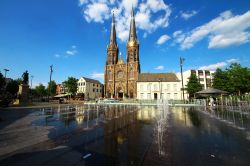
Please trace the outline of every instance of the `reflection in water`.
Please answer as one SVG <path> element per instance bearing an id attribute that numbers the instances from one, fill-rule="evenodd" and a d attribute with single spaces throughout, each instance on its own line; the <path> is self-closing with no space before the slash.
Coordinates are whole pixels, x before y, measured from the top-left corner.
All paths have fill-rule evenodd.
<path id="1" fill-rule="evenodd" d="M 211 165 L 243 165 L 249 161 L 248 156 L 250 155 L 249 130 L 250 118 L 248 114 L 237 111 L 226 110 L 222 108 L 218 108 L 204 109 L 200 107 L 168 107 L 167 101 L 158 101 L 158 106 L 113 105 L 80 105 L 72 107 L 59 107 L 56 111 L 52 109 L 44 110 L 44 114 L 45 123 L 42 125 L 53 125 L 57 128 L 51 132 L 57 131 L 57 137 L 61 134 L 69 133 L 77 129 L 84 136 L 79 140 L 79 147 L 83 147 L 88 150 L 103 155 L 105 159 L 112 160 L 111 165 L 138 165 L 147 164 L 147 158 L 160 162 L 164 161 L 165 163 L 151 165 L 164 165 L 169 160 L 163 160 L 172 156 L 172 165 L 183 165 L 183 163 L 190 165 L 200 165 L 205 162 Z M 246 130 L 239 130 L 231 127 L 238 126 Z M 211 155 L 216 157 L 211 161 Z"/>

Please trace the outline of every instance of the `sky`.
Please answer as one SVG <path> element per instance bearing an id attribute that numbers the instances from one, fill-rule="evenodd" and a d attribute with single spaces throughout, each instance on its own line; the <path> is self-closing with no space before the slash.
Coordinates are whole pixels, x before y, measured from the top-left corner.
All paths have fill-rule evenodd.
<path id="1" fill-rule="evenodd" d="M 196 69 L 203 69 L 214 70 L 219 67 L 224 69 L 232 63 L 237 62 L 246 67 L 250 67 L 250 0 L 227 0 L 134 0 L 33 0 L 0 0 L 0 70 L 4 75 L 4 69 L 10 69 L 6 76 L 15 79 L 21 77 L 23 72 L 28 70 L 29 74 L 33 76 L 33 87 L 41 83 L 45 85 L 49 82 L 50 65 L 53 65 L 53 70 L 52 79 L 59 83 L 63 82 L 70 76 L 77 78 L 83 76 L 97 79 L 103 82 L 103 76 L 106 58 L 106 50 L 109 39 L 111 24 L 112 12 L 114 12 L 116 23 L 117 38 L 119 49 L 124 59 L 126 58 L 126 43 L 128 38 L 130 18 L 132 6 L 134 7 L 137 35 L 140 45 L 140 63 L 142 72 L 180 72 L 179 61 L 180 57 L 185 58 L 183 66 L 183 70 Z"/>

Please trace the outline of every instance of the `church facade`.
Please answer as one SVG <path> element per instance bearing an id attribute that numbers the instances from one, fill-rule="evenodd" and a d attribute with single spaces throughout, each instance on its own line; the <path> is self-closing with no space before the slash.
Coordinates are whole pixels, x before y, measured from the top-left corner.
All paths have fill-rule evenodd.
<path id="1" fill-rule="evenodd" d="M 104 96 L 108 98 L 136 98 L 137 92 L 137 83 L 140 72 L 139 49 L 139 43 L 137 39 L 135 22 L 134 13 L 132 9 L 131 15 L 130 26 L 129 37 L 126 48 L 126 60 L 124 61 L 121 54 L 118 58 L 119 48 L 116 39 L 116 34 L 114 14 L 113 13 L 110 35 L 110 39 L 109 43 L 107 47 L 107 55 L 105 67 L 104 80 Z"/>

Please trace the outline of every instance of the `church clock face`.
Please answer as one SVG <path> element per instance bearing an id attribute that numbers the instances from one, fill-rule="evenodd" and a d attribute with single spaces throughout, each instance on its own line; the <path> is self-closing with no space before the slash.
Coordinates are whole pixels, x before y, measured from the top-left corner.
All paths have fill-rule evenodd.
<path id="1" fill-rule="evenodd" d="M 117 78 L 123 78 L 124 73 L 122 72 L 124 71 L 118 71 L 117 76 Z"/>

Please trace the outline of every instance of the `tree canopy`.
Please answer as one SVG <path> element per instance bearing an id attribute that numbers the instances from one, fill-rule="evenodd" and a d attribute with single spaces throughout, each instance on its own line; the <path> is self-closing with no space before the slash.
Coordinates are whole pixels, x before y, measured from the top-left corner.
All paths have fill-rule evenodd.
<path id="1" fill-rule="evenodd" d="M 67 92 L 72 93 L 76 93 L 77 91 L 77 82 L 78 80 L 76 78 L 72 77 L 67 77 L 69 78 L 65 81 L 64 82 L 65 87 L 67 90 Z"/>
<path id="2" fill-rule="evenodd" d="M 213 86 L 214 88 L 227 91 L 231 93 L 237 94 L 239 95 L 243 93 L 250 92 L 250 69 L 245 67 L 243 67 L 239 64 L 238 63 L 234 63 L 224 70 L 224 71 L 218 68 L 214 74 Z"/>
<path id="3" fill-rule="evenodd" d="M 44 85 L 43 84 L 39 84 L 39 85 L 35 87 L 35 91 L 37 95 L 41 96 L 45 96 L 46 94 L 46 90 Z"/>
<path id="4" fill-rule="evenodd" d="M 56 83 L 53 79 L 52 81 L 48 83 L 47 91 L 49 93 L 47 94 L 54 95 L 56 94 Z"/>
<path id="5" fill-rule="evenodd" d="M 197 92 L 202 90 L 202 85 L 200 84 L 196 75 L 192 73 L 190 77 L 189 76 L 189 80 L 186 86 L 187 91 L 189 95 L 189 99 L 190 98 L 194 97 L 194 94 Z"/>
<path id="6" fill-rule="evenodd" d="M 19 87 L 18 82 L 15 80 L 13 80 L 9 82 L 6 87 L 6 91 L 10 93 L 13 97 L 14 99 L 17 95 L 17 91 L 18 93 Z"/>
<path id="7" fill-rule="evenodd" d="M 0 91 L 5 85 L 5 79 L 2 73 L 0 71 Z"/>

